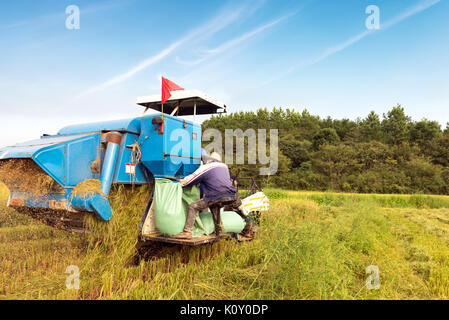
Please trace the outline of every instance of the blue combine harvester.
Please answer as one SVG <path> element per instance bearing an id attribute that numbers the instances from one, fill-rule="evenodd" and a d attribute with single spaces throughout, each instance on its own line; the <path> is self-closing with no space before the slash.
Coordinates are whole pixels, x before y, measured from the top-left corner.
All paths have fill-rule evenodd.
<path id="1" fill-rule="evenodd" d="M 81 230 L 81 220 L 86 213 L 93 213 L 106 222 L 111 218 L 111 209 L 108 199 L 109 192 L 112 184 L 148 184 L 154 178 L 180 179 L 197 170 L 201 160 L 201 126 L 195 123 L 178 117 L 180 116 L 213 114 L 226 112 L 226 106 L 199 91 L 176 91 L 161 109 L 160 95 L 138 98 L 136 104 L 159 112 L 132 119 L 69 126 L 62 129 L 55 135 L 44 135 L 39 139 L 0 149 L 0 167 L 10 171 L 10 178 L 5 181 L 10 191 L 8 206 L 51 224 L 56 223 L 71 231 Z M 82 196 L 72 193 L 73 189 L 82 182 L 91 179 L 98 179 L 101 183 L 101 192 L 92 193 L 87 196 Z M 47 181 L 44 193 L 34 192 L 28 187 L 35 182 L 31 179 L 37 179 L 41 182 Z"/>

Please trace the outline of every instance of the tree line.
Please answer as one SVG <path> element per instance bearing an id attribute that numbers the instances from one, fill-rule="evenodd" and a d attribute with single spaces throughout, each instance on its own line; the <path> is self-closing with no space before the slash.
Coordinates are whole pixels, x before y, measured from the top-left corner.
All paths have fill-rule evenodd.
<path id="1" fill-rule="evenodd" d="M 202 124 L 203 130 L 214 128 L 223 132 L 227 129 L 279 129 L 279 167 L 276 175 L 265 177 L 259 175 L 258 166 L 250 165 L 237 166 L 242 170 L 241 175 L 254 176 L 261 185 L 299 190 L 323 190 L 368 193 L 416 193 L 449 194 L 449 131 L 448 126 L 443 130 L 438 122 L 425 119 L 414 121 L 407 115 L 401 105 L 397 105 L 381 117 L 372 110 L 365 118 L 357 120 L 324 118 L 312 115 L 306 109 L 300 112 L 289 109 L 275 108 L 271 111 L 260 109 L 255 112 L 242 112 L 216 115 Z M 235 169 L 236 165 L 230 168 Z"/>

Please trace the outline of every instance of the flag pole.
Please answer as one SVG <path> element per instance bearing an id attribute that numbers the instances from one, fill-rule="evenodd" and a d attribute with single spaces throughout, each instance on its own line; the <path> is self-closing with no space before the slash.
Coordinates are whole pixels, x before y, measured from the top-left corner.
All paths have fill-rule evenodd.
<path id="1" fill-rule="evenodd" d="M 185 90 L 179 86 L 178 85 L 163 77 L 161 77 L 162 82 L 161 99 L 161 109 L 162 117 L 161 115 L 162 125 L 162 127 L 163 131 L 165 126 L 164 123 L 164 102 L 166 102 L 171 96 L 170 91 L 183 90 Z M 163 144 L 164 160 L 165 158 L 165 140 L 163 136 Z M 164 134 L 164 132 L 161 133 Z"/>
<path id="2" fill-rule="evenodd" d="M 162 120 L 162 135 L 163 143 L 162 141 L 163 153 L 163 159 L 165 159 L 165 141 L 164 136 L 165 130 L 164 126 L 165 128 L 164 119 L 164 112 L 163 110 L 164 104 L 165 103 L 161 103 Z M 161 97 L 161 102 L 162 102 L 162 95 Z"/>
<path id="3" fill-rule="evenodd" d="M 161 100 L 161 109 L 162 117 L 161 115 L 162 123 L 162 140 L 163 158 L 165 161 L 165 142 L 164 135 L 165 131 L 164 118 L 164 104 L 163 99 L 164 99 L 163 95 L 164 79 L 162 76 L 162 83 Z"/>

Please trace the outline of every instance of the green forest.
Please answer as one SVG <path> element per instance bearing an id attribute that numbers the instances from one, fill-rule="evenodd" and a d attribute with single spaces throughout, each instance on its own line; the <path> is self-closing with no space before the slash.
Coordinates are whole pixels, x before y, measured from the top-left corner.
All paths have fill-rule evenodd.
<path id="1" fill-rule="evenodd" d="M 274 176 L 260 176 L 258 169 L 261 165 L 239 165 L 241 176 L 254 176 L 263 187 L 275 187 L 296 190 L 309 190 L 366 193 L 406 193 L 449 194 L 449 123 L 444 130 L 438 122 L 426 119 L 416 121 L 407 115 L 402 105 L 397 105 L 381 116 L 372 111 L 364 118 L 335 120 L 312 115 L 305 108 L 301 113 L 290 109 L 274 108 L 271 112 L 266 109 L 260 109 L 255 112 L 241 112 L 217 115 L 202 123 L 203 131 L 212 128 L 220 130 L 224 135 L 225 129 L 279 129 L 279 170 Z M 237 165 L 230 165 L 234 171 Z"/>

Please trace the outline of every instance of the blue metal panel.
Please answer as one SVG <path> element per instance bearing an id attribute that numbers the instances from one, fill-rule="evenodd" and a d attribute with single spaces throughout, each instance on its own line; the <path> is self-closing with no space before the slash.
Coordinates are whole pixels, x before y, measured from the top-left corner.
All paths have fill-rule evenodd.
<path id="1" fill-rule="evenodd" d="M 90 179 L 94 177 L 90 169 L 90 165 L 97 159 L 99 148 L 99 134 L 82 134 L 80 135 L 75 135 L 59 137 L 48 137 L 19 144 L 6 148 L 2 148 L 1 159 L 27 158 L 31 158 L 48 174 L 60 185 L 72 187 L 86 179 Z"/>
<path id="2" fill-rule="evenodd" d="M 114 183 L 120 183 L 129 184 L 133 183 L 138 184 L 144 184 L 148 183 L 144 171 L 144 167 L 141 163 L 137 165 L 134 177 L 132 174 L 126 173 L 126 164 L 131 162 L 131 148 L 127 148 L 126 146 L 130 146 L 137 141 L 139 136 L 132 134 L 124 134 L 121 145 L 116 168 L 114 180 Z"/>
<path id="3" fill-rule="evenodd" d="M 202 154 L 201 141 L 202 137 L 201 126 L 195 124 L 192 126 L 191 147 L 191 153 L 192 157 L 196 160 L 192 161 L 187 161 L 184 163 L 182 175 L 185 176 L 189 175 L 195 171 L 199 167 L 201 162 L 199 159 L 201 158 Z"/>
<path id="4" fill-rule="evenodd" d="M 152 172 L 155 177 L 174 177 L 181 178 L 193 172 L 200 165 L 201 149 L 201 130 L 200 126 L 191 122 L 171 116 L 164 115 L 164 131 L 162 136 L 158 131 L 159 124 L 152 124 L 152 119 L 161 115 L 153 115 L 142 119 L 142 134 L 139 140 L 142 151 L 142 163 Z M 192 139 L 195 133 L 197 139 Z"/>
<path id="5" fill-rule="evenodd" d="M 48 137 L 41 139 L 33 140 L 7 147 L 0 148 L 0 160 L 4 159 L 15 158 L 32 158 L 34 154 L 38 151 L 43 149 L 47 147 L 59 145 L 62 143 L 86 136 L 86 134 L 77 134 L 79 135 L 65 136 L 56 136 Z"/>
<path id="6" fill-rule="evenodd" d="M 163 160 L 163 135 L 160 135 L 158 131 L 159 126 L 156 124 L 152 124 L 152 119 L 161 115 L 155 115 L 141 119 L 141 127 L 142 133 L 139 138 L 138 143 L 141 148 L 142 156 L 141 161 L 155 177 L 159 177 L 164 176 Z"/>
<path id="7" fill-rule="evenodd" d="M 95 132 L 99 132 L 104 130 L 119 131 L 127 131 L 134 132 L 138 134 L 140 133 L 140 118 L 136 118 L 132 119 L 129 119 L 101 122 L 68 126 L 62 129 L 58 133 L 58 135 L 69 135 L 82 133 Z"/>
<path id="8" fill-rule="evenodd" d="M 65 183 L 65 172 L 64 168 L 65 166 L 64 147 L 64 143 L 62 143 L 57 145 L 45 148 L 40 150 L 33 155 L 33 160 L 48 174 L 59 184 L 64 187 Z"/>
<path id="9" fill-rule="evenodd" d="M 71 141 L 65 143 L 65 156 L 64 167 L 66 179 L 64 185 L 67 187 L 73 187 L 85 180 L 98 178 L 98 175 L 94 174 L 91 169 L 92 163 L 99 157 L 100 147 L 100 134 L 96 133 L 88 136 Z M 56 165 L 61 164 L 61 162 L 52 162 Z"/>
<path id="10" fill-rule="evenodd" d="M 50 201 L 56 201 L 58 202 L 67 201 L 67 196 L 64 192 L 64 194 L 55 193 L 43 195 L 42 196 L 36 195 L 31 195 L 27 193 L 20 192 L 16 192 L 12 191 L 10 195 L 10 199 L 23 199 L 25 202 L 25 206 L 30 207 L 47 209 L 51 207 L 50 205 Z"/>
<path id="11" fill-rule="evenodd" d="M 24 206 L 32 208 L 53 209 L 57 209 L 50 204 L 54 202 L 65 205 L 63 209 L 60 205 L 56 208 L 59 210 L 67 210 L 72 211 L 76 210 L 96 213 L 100 218 L 106 221 L 109 221 L 111 217 L 111 210 L 109 202 L 106 196 L 95 194 L 88 196 L 81 196 L 83 197 L 75 196 L 74 197 L 64 194 L 49 194 L 41 196 L 26 194 L 28 193 L 15 192 L 10 193 L 10 199 L 20 200 L 24 200 Z"/>
<path id="12" fill-rule="evenodd" d="M 197 124 L 174 117 L 170 117 L 167 121 L 167 133 L 165 136 L 165 153 L 169 155 L 166 156 L 166 165 L 169 171 L 175 170 L 175 165 L 180 163 L 176 176 L 179 177 L 183 177 L 192 173 L 199 167 L 201 155 L 201 128 Z"/>
<path id="13" fill-rule="evenodd" d="M 109 193 L 111 186 L 117 161 L 117 154 L 119 150 L 120 146 L 117 144 L 109 141 L 103 163 L 101 174 L 101 189 L 105 195 L 109 195 Z"/>
<path id="14" fill-rule="evenodd" d="M 87 197 L 80 197 L 76 196 L 70 198 L 70 205 L 76 210 L 92 212 L 96 213 L 99 217 L 105 221 L 110 221 L 112 211 L 108 200 L 106 196 L 101 195 L 97 194 L 93 194 Z"/>

